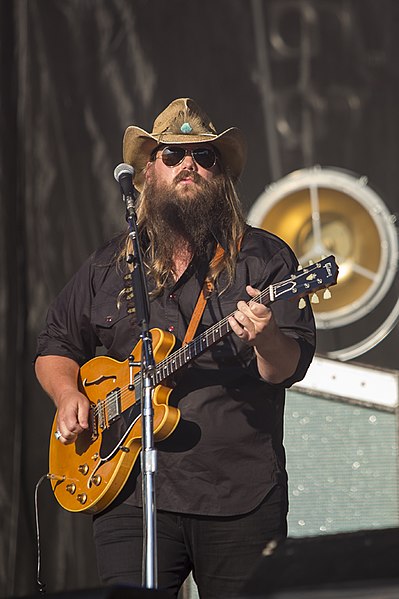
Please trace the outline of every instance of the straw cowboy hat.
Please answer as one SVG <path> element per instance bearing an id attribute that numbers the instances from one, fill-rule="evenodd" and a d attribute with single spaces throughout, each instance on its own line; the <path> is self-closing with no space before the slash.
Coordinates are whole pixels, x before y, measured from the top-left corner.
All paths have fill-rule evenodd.
<path id="1" fill-rule="evenodd" d="M 219 134 L 207 115 L 198 105 L 195 101 L 189 98 L 179 98 L 170 103 L 155 120 L 151 134 L 136 126 L 130 126 L 126 129 L 123 140 L 123 160 L 135 168 L 134 183 L 136 188 L 141 192 L 144 181 L 144 169 L 150 158 L 152 151 L 160 144 L 174 144 L 211 143 L 219 151 L 223 165 L 234 181 L 238 179 L 243 169 L 246 156 L 246 142 L 240 130 L 234 127 L 230 128 Z"/>

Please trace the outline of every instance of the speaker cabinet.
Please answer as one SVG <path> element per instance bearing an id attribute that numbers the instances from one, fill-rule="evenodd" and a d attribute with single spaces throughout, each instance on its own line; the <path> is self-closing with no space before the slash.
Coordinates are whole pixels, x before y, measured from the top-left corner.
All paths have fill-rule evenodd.
<path id="1" fill-rule="evenodd" d="M 373 368 L 315 358 L 304 380 L 288 390 L 285 414 L 285 441 L 289 487 L 289 500 L 288 529 L 290 537 L 309 537 L 319 535 L 399 527 L 399 461 L 398 442 L 399 420 L 399 372 L 379 371 Z"/>

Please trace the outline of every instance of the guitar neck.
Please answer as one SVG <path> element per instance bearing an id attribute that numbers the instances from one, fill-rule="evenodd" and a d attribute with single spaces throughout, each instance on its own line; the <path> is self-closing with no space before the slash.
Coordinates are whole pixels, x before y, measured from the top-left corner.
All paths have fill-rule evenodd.
<path id="1" fill-rule="evenodd" d="M 159 384 L 178 370 L 194 359 L 231 332 L 231 327 L 228 320 L 233 313 L 213 325 L 204 332 L 166 358 L 157 365 L 155 375 L 155 383 Z M 270 286 L 246 304 L 255 302 L 267 305 L 271 303 L 270 294 L 270 289 L 274 286 Z"/>
<path id="2" fill-rule="evenodd" d="M 267 306 L 281 299 L 287 299 L 300 298 L 337 283 L 338 269 L 334 256 L 331 255 L 318 262 L 302 269 L 288 279 L 271 285 L 247 302 L 247 305 L 254 302 L 263 304 Z M 232 331 L 228 321 L 233 314 L 230 314 L 185 345 L 167 357 L 156 366 L 154 378 L 155 384 L 159 384 L 164 380 L 176 372 L 179 368 L 183 367 Z"/>

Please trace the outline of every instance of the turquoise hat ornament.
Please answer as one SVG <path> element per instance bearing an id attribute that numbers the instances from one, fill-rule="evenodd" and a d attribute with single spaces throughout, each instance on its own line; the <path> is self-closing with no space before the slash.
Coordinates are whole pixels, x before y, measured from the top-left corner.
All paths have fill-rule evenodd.
<path id="1" fill-rule="evenodd" d="M 180 129 L 182 132 L 183 133 L 188 134 L 192 132 L 192 128 L 189 123 L 185 122 L 185 124 L 184 122 L 180 128 Z"/>

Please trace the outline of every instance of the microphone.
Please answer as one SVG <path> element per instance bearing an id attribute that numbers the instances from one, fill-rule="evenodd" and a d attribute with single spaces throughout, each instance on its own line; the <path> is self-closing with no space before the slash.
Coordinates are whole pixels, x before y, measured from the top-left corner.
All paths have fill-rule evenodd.
<path id="1" fill-rule="evenodd" d="M 115 168 L 114 173 L 114 177 L 119 183 L 121 187 L 122 191 L 125 196 L 135 196 L 136 192 L 134 188 L 133 183 L 134 170 L 132 166 L 125 163 L 121 163 Z"/>
<path id="2" fill-rule="evenodd" d="M 134 211 L 134 204 L 137 197 L 138 193 L 133 184 L 134 169 L 131 165 L 124 163 L 120 163 L 114 170 L 114 176 L 115 180 L 119 182 L 126 204 L 126 209 L 130 216 Z"/>

